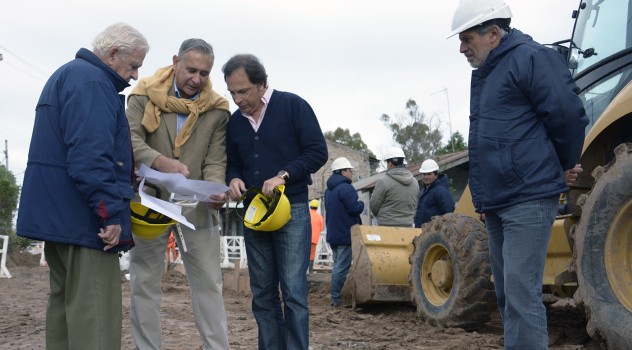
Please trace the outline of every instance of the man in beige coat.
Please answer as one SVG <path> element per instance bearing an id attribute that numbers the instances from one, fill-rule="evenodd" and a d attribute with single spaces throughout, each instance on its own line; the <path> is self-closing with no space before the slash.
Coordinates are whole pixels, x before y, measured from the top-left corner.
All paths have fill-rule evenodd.
<path id="1" fill-rule="evenodd" d="M 152 76 L 141 80 L 130 95 L 126 112 L 130 125 L 135 159 L 137 168 L 143 163 L 159 171 L 169 173 L 180 173 L 190 179 L 211 181 L 224 184 L 226 163 L 225 142 L 226 127 L 229 116 L 228 101 L 212 89 L 209 76 L 214 60 L 213 48 L 202 39 L 188 39 L 183 42 L 177 55 L 173 56 L 173 64 L 160 69 Z M 183 214 L 195 226 L 196 231 L 180 225 L 187 250 L 180 251 L 191 290 L 194 318 L 205 349 L 228 349 L 227 325 L 222 293 L 222 279 L 220 263 L 219 209 L 227 199 L 225 194 L 213 198 L 216 202 L 211 204 L 200 202 L 193 208 L 183 208 Z M 164 271 L 164 261 L 170 230 L 166 230 L 160 237 L 149 240 L 134 235 L 136 245 L 130 254 L 131 294 L 131 327 L 135 344 L 138 349 L 161 349 L 161 325 L 160 320 L 161 278 Z M 176 235 L 178 247 L 183 247 L 182 240 Z"/>

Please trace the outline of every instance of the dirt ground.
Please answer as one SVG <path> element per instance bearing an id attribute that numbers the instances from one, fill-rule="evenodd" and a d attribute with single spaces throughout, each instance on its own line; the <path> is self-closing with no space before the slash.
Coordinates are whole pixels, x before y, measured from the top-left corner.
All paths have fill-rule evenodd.
<path id="1" fill-rule="evenodd" d="M 348 307 L 334 308 L 329 305 L 329 272 L 319 272 L 310 277 L 309 305 L 310 309 L 310 349 L 459 349 L 503 349 L 502 326 L 496 313 L 491 322 L 477 332 L 466 332 L 460 329 L 440 329 L 425 324 L 419 320 L 412 306 L 400 305 L 381 305 L 352 309 Z M 10 255 L 6 265 L 14 278 L 0 278 L 0 349 L 44 349 L 45 323 L 45 310 L 49 286 L 47 268 L 39 266 L 39 256 L 24 253 Z M 193 321 L 188 286 L 185 276 L 176 270 L 169 270 L 163 281 L 162 319 L 163 323 L 163 349 L 201 349 L 201 344 Z M 232 271 L 226 271 L 224 299 L 228 317 L 229 337 L 231 349 L 256 349 L 257 339 L 257 327 L 250 309 L 250 296 L 247 290 L 235 290 L 236 285 Z M 550 349 L 600 349 L 604 348 L 590 340 L 585 330 L 586 323 L 583 311 L 567 301 L 549 307 L 549 323 Z M 129 326 L 129 282 L 123 280 L 124 319 L 122 349 L 134 349 Z"/>

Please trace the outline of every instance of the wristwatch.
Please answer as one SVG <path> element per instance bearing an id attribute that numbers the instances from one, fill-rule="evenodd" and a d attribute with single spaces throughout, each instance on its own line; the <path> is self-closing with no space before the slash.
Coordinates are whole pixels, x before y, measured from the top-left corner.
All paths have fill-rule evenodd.
<path id="1" fill-rule="evenodd" d="M 278 172 L 277 177 L 281 178 L 281 179 L 285 180 L 286 184 L 288 182 L 289 178 L 290 177 L 288 172 L 286 170 L 282 170 Z"/>

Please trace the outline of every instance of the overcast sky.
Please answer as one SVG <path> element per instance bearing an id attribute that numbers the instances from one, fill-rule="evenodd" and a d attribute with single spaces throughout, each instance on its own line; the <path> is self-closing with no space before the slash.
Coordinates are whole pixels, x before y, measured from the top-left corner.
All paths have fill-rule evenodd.
<path id="1" fill-rule="evenodd" d="M 21 185 L 26 164 L 37 100 L 46 80 L 55 69 L 73 58 L 79 47 L 91 48 L 92 39 L 108 25 L 120 21 L 129 23 L 147 36 L 151 48 L 140 71 L 140 77 L 151 75 L 156 69 L 168 65 L 184 39 L 195 37 L 205 39 L 214 46 L 216 58 L 211 77 L 215 89 L 229 98 L 220 68 L 228 58 L 237 53 L 252 53 L 260 58 L 267 70 L 271 88 L 297 93 L 308 101 L 316 113 L 323 131 L 332 131 L 339 127 L 360 133 L 364 141 L 377 156 L 393 143 L 390 133 L 380 121 L 380 115 L 403 113 L 406 101 L 413 97 L 424 112 L 440 121 L 446 141 L 450 131 L 460 131 L 466 138 L 468 129 L 470 65 L 458 51 L 458 37 L 446 38 L 450 32 L 452 16 L 458 0 L 396 0 L 382 1 L 360 0 L 323 0 L 317 1 L 285 0 L 208 0 L 167 2 L 143 0 L 84 1 L 31 0 L 14 2 L 0 13 L 0 51 L 4 59 L 0 63 L 0 138 L 4 164 L 5 139 L 8 141 L 9 167 Z M 573 23 L 571 14 L 578 4 L 578 0 L 506 0 L 513 12 L 512 26 L 532 36 L 541 44 L 570 38 Z"/>

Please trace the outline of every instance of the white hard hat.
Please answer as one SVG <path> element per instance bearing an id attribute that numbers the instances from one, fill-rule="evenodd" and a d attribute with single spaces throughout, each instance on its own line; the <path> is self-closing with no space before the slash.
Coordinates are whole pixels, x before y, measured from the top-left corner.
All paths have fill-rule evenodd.
<path id="1" fill-rule="evenodd" d="M 461 0 L 457 6 L 453 18 L 451 27 L 452 31 L 448 38 L 461 33 L 471 28 L 493 19 L 508 18 L 512 17 L 511 11 L 508 5 L 502 0 Z"/>
<path id="2" fill-rule="evenodd" d="M 431 173 L 439 170 L 439 167 L 435 160 L 430 159 L 426 159 L 421 165 L 419 172 L 423 174 L 424 173 Z"/>
<path id="3" fill-rule="evenodd" d="M 343 157 L 341 157 L 334 160 L 331 165 L 331 170 L 332 172 L 337 170 L 346 169 L 353 169 L 353 167 L 347 158 Z"/>
<path id="4" fill-rule="evenodd" d="M 402 149 L 398 147 L 393 147 L 389 149 L 384 153 L 383 158 L 384 161 L 389 159 L 398 158 L 405 158 L 405 155 Z"/>

